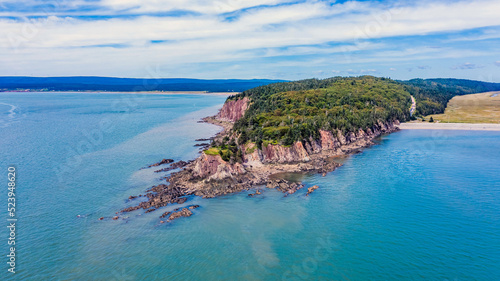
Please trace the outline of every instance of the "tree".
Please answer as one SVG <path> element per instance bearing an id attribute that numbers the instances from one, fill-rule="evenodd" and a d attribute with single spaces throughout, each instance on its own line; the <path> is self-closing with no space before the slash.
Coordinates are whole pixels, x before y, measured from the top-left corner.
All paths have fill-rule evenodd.
<path id="1" fill-rule="evenodd" d="M 431 115 L 429 122 L 434 122 L 434 120 L 432 116 Z"/>
<path id="2" fill-rule="evenodd" d="M 239 145 L 243 145 L 248 141 L 248 137 L 245 129 L 243 129 L 238 140 L 238 143 Z"/>

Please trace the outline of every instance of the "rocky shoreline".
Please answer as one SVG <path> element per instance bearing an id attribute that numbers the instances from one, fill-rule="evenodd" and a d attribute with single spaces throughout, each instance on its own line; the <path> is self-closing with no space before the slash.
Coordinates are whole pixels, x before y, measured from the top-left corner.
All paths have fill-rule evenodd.
<path id="1" fill-rule="evenodd" d="M 334 161 L 336 157 L 347 155 L 373 144 L 373 139 L 383 134 L 391 133 L 398 130 L 397 126 L 398 122 L 385 124 L 380 122 L 373 128 L 346 135 L 327 131 L 320 131 L 321 138 L 317 140 L 311 139 L 307 141 L 299 142 L 287 147 L 276 144 L 263 145 L 259 150 L 253 142 L 241 146 L 243 163 L 231 163 L 223 160 L 220 155 L 214 155 L 203 152 L 197 159 L 187 162 L 183 161 L 175 162 L 169 158 L 148 167 L 156 167 L 169 164 L 169 167 L 154 171 L 163 172 L 180 169 L 164 178 L 167 183 L 154 186 L 147 190 L 145 195 L 137 196 L 130 196 L 130 200 L 140 197 L 146 197 L 147 201 L 141 202 L 135 206 L 124 209 L 119 213 L 125 213 L 143 209 L 146 213 L 153 212 L 170 204 L 184 204 L 190 196 L 196 196 L 204 198 L 210 198 L 248 190 L 260 186 L 281 191 L 286 196 L 292 194 L 305 187 L 302 183 L 278 179 L 271 179 L 273 175 L 286 172 L 291 173 L 318 173 L 324 176 L 329 172 L 333 171 L 342 165 Z M 244 99 L 227 101 L 216 116 L 203 118 L 203 122 L 220 126 L 224 129 L 214 137 L 209 139 L 202 139 L 198 141 L 217 140 L 232 136 L 233 123 L 243 116 L 249 101 Z M 168 212 L 162 214 L 159 218 L 163 219 L 168 217 L 168 222 L 181 217 L 188 217 L 192 215 L 191 208 L 177 208 L 172 213 Z M 307 189 L 307 197 L 319 187 L 314 186 Z M 258 190 L 249 196 L 259 195 L 262 191 Z"/>

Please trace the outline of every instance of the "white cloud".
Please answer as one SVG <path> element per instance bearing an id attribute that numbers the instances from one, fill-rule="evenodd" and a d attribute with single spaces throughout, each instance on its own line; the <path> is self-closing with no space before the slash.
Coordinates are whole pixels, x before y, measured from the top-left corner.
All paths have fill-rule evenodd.
<path id="1" fill-rule="evenodd" d="M 346 72 L 351 75 L 359 75 L 374 74 L 379 72 L 375 69 L 362 69 L 358 70 L 348 69 Z"/>
<path id="2" fill-rule="evenodd" d="M 8 36 L 0 36 L 0 59 L 4 69 L 1 74 L 5 74 L 10 69 L 24 71 L 42 69 L 50 63 L 53 71 L 60 73 L 67 71 L 91 70 L 99 66 L 99 71 L 112 75 L 114 71 L 134 73 L 143 65 L 159 63 L 177 67 L 191 63 L 207 63 L 282 56 L 344 54 L 337 63 L 349 63 L 348 55 L 362 51 L 377 49 L 382 50 L 369 56 L 356 57 L 356 62 L 392 61 L 441 57 L 457 57 L 481 55 L 480 51 L 455 51 L 448 48 L 437 49 L 416 47 L 393 51 L 385 49 L 388 43 L 371 43 L 363 39 L 370 39 L 444 32 L 500 25 L 500 18 L 497 14 L 498 1 L 485 0 L 472 2 L 436 3 L 425 2 L 408 6 L 389 8 L 381 4 L 362 2 L 349 2 L 331 5 L 325 2 L 311 0 L 291 5 L 271 6 L 288 2 L 281 0 L 222 0 L 213 2 L 197 0 L 170 0 L 166 1 L 152 0 L 107 0 L 100 2 L 108 13 L 148 13 L 177 10 L 188 10 L 201 13 L 201 15 L 185 15 L 181 17 L 159 17 L 143 16 L 139 17 L 86 20 L 63 16 L 21 21 L 0 19 L 0 30 Z M 272 5 L 236 13 L 237 17 L 231 21 L 225 21 L 220 13 L 228 13 L 259 5 Z M 151 44 L 151 40 L 169 40 L 164 44 Z M 126 48 L 102 47 L 122 45 Z M 343 42 L 331 46 L 329 42 Z"/>
<path id="3" fill-rule="evenodd" d="M 472 69 L 482 68 L 484 67 L 483 65 L 479 65 L 467 62 L 453 67 L 451 68 L 453 69 L 469 70 Z"/>
<path id="4" fill-rule="evenodd" d="M 120 11 L 125 10 L 130 13 L 147 13 L 163 11 L 182 10 L 188 10 L 206 14 L 211 14 L 228 13 L 247 8 L 263 5 L 274 5 L 289 2 L 285 0 L 219 0 L 213 1 L 191 0 L 110 0 L 103 0 L 100 4 L 112 10 Z"/>

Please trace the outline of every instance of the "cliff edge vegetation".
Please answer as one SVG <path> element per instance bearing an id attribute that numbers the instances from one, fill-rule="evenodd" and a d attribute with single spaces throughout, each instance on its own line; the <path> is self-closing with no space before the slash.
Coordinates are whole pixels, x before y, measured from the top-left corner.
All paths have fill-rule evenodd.
<path id="1" fill-rule="evenodd" d="M 243 144 L 249 141 L 256 143 L 260 150 L 263 143 L 271 143 L 289 146 L 298 141 L 307 141 L 320 138 L 320 130 L 330 131 L 335 134 L 340 133 L 344 135 L 361 130 L 372 128 L 380 122 L 384 123 L 397 121 L 405 121 L 410 118 L 409 109 L 411 105 L 410 95 L 400 83 L 389 79 L 366 76 L 354 78 L 346 78 L 338 77 L 322 80 L 312 79 L 293 82 L 285 82 L 258 87 L 229 98 L 228 102 L 246 99 L 251 101 L 245 114 L 235 122 L 234 128 L 239 144 Z"/>
<path id="2" fill-rule="evenodd" d="M 346 155 L 373 144 L 373 139 L 383 134 L 396 131 L 398 122 L 409 120 L 410 116 L 411 96 L 403 84 L 389 79 L 366 76 L 354 78 L 346 78 L 338 77 L 320 80 L 316 79 L 279 83 L 258 87 L 228 98 L 218 114 L 204 119 L 207 122 L 222 126 L 224 130 L 215 136 L 197 159 L 187 162 L 166 159 L 148 167 L 155 167 L 169 164 L 171 166 L 155 171 L 161 173 L 181 168 L 165 177 L 166 183 L 154 186 L 138 197 L 146 197 L 147 200 L 125 209 L 121 212 L 130 212 L 141 208 L 149 213 L 171 204 L 183 204 L 192 196 L 209 198 L 262 186 L 279 190 L 286 195 L 292 194 L 304 187 L 301 183 L 278 179 L 272 176 L 285 172 L 316 172 L 324 175 L 340 166 L 335 157 Z M 173 215 L 183 210 L 177 209 L 172 212 L 164 212 L 159 219 L 168 218 L 166 222 L 183 215 Z M 310 187 L 308 195 L 319 187 Z M 262 193 L 258 189 L 251 197 Z M 131 195 L 130 200 L 138 198 Z"/>
<path id="3" fill-rule="evenodd" d="M 416 116 L 443 113 L 447 103 L 453 96 L 500 88 L 500 84 L 454 79 L 440 79 L 400 81 L 369 76 L 357 77 L 337 77 L 326 79 L 310 79 L 292 82 L 281 82 L 253 88 L 228 98 L 217 115 L 203 120 L 223 127 L 223 131 L 211 139 L 211 144 L 203 144 L 204 148 L 199 158 L 188 162 L 165 159 L 148 167 L 170 165 L 155 172 L 161 173 L 170 172 L 164 178 L 166 182 L 148 189 L 145 195 L 129 197 L 131 201 L 144 196 L 146 200 L 125 209 L 121 213 L 142 209 L 149 213 L 171 204 L 185 204 L 192 195 L 208 198 L 264 186 L 282 191 L 287 196 L 305 187 L 300 183 L 277 179 L 275 175 L 285 172 L 313 172 L 325 175 L 340 166 L 336 158 L 359 150 L 373 144 L 373 139 L 381 135 L 397 131 L 399 123 L 416 117 L 409 115 L 413 96 L 416 100 Z M 190 216 L 198 206 L 189 206 L 183 209 L 179 208 L 162 214 L 160 224 L 181 217 Z M 319 187 L 308 187 L 308 195 Z M 258 190 L 248 196 L 258 196 L 262 192 Z"/>

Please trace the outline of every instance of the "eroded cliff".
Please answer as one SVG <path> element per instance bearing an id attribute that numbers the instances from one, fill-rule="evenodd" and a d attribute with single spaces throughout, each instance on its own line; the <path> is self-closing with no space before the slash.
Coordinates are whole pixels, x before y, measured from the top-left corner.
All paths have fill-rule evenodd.
<path id="1" fill-rule="evenodd" d="M 344 155 L 373 144 L 373 139 L 383 134 L 397 131 L 396 122 L 380 122 L 368 129 L 344 134 L 340 131 L 334 131 L 320 130 L 318 139 L 309 138 L 308 140 L 298 141 L 288 146 L 275 143 L 262 143 L 261 149 L 253 142 L 237 145 L 242 154 L 240 162 L 224 160 L 221 154 L 204 152 L 195 160 L 186 164 L 183 169 L 170 175 L 166 179 L 168 183 L 152 187 L 145 196 L 149 199 L 134 207 L 127 208 L 122 212 L 127 212 L 142 208 L 149 212 L 153 211 L 168 204 L 176 203 L 180 204 L 186 202 L 187 196 L 192 195 L 208 198 L 249 189 L 259 185 L 265 185 L 269 188 L 277 188 L 288 195 L 304 187 L 299 183 L 294 183 L 283 180 L 271 180 L 272 175 L 284 172 L 315 172 L 325 174 L 341 166 L 332 159 L 336 156 Z M 232 129 L 232 124 L 243 117 L 251 101 L 247 97 L 239 99 L 228 100 L 216 116 L 204 120 L 221 126 L 225 129 L 215 137 L 214 141 L 237 137 Z"/>
<path id="2" fill-rule="evenodd" d="M 221 121 L 232 122 L 234 122 L 238 120 L 243 116 L 247 109 L 249 104 L 249 99 L 248 97 L 244 97 L 244 98 L 232 100 L 228 100 L 223 106 L 219 112 L 216 116 L 217 119 Z"/>

